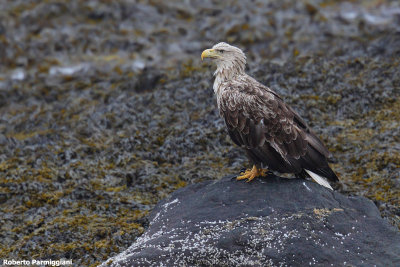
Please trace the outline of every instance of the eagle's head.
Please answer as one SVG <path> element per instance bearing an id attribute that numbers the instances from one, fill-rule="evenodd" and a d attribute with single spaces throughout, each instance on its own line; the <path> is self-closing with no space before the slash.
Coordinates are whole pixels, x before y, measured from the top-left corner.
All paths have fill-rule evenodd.
<path id="1" fill-rule="evenodd" d="M 232 46 L 224 42 L 222 42 L 215 45 L 210 49 L 204 50 L 201 55 L 202 60 L 205 58 L 210 58 L 216 63 L 217 67 L 217 72 L 224 70 L 229 70 L 237 72 L 244 72 L 246 61 L 246 57 L 242 50 L 234 46 Z"/>

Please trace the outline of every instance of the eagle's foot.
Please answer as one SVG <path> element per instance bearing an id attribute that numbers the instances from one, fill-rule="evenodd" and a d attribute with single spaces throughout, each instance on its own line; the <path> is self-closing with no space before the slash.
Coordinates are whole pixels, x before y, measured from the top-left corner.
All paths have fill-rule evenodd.
<path id="1" fill-rule="evenodd" d="M 255 178 L 256 177 L 262 177 L 267 175 L 268 170 L 260 168 L 257 168 L 256 165 L 253 165 L 253 167 L 251 170 L 247 170 L 243 173 L 240 174 L 243 174 L 239 176 L 235 179 L 239 180 L 248 179 L 247 182 L 249 182 Z"/>

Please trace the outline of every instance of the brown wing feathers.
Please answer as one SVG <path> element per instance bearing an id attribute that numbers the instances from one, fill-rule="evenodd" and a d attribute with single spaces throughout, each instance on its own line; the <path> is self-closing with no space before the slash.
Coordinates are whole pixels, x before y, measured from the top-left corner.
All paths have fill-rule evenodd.
<path id="1" fill-rule="evenodd" d="M 250 158 L 256 163 L 263 163 L 268 165 L 272 169 L 281 172 L 289 172 L 300 173 L 305 168 L 325 177 L 331 180 L 337 180 L 337 177 L 329 167 L 326 160 L 330 153 L 318 138 L 309 128 L 299 115 L 283 102 L 281 98 L 269 89 L 251 80 L 245 82 L 251 86 L 243 87 L 243 80 L 239 85 L 233 81 L 227 85 L 227 89 L 223 93 L 219 101 L 220 111 L 227 125 L 229 134 L 233 141 L 240 146 L 245 146 Z"/>

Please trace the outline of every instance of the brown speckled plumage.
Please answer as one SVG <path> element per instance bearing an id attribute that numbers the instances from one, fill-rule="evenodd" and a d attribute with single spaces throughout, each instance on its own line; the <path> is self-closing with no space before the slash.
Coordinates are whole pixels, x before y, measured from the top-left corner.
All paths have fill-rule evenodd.
<path id="1" fill-rule="evenodd" d="M 245 73 L 246 56 L 241 50 L 225 43 L 219 43 L 213 47 L 213 52 L 217 54 L 214 58 L 217 64 L 216 77 L 214 85 L 220 115 L 224 118 L 230 136 L 234 143 L 244 148 L 249 158 L 257 165 L 267 166 L 269 169 L 284 173 L 293 173 L 303 178 L 307 170 L 333 181 L 338 181 L 337 177 L 328 165 L 327 158 L 331 155 L 320 140 L 310 129 L 304 121 L 293 109 L 283 102 L 282 98 L 269 88 L 260 83 Z"/>

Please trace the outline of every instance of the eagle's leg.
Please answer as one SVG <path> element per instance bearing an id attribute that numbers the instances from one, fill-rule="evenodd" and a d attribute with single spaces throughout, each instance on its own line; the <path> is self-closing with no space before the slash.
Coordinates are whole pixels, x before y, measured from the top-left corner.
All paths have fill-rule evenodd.
<path id="1" fill-rule="evenodd" d="M 243 174 L 239 176 L 235 179 L 239 180 L 248 179 L 247 182 L 249 182 L 255 178 L 256 177 L 262 176 L 266 176 L 267 172 L 267 170 L 260 168 L 259 168 L 255 165 L 252 166 L 254 167 L 250 170 L 246 170 L 244 173 L 240 173 Z"/>

